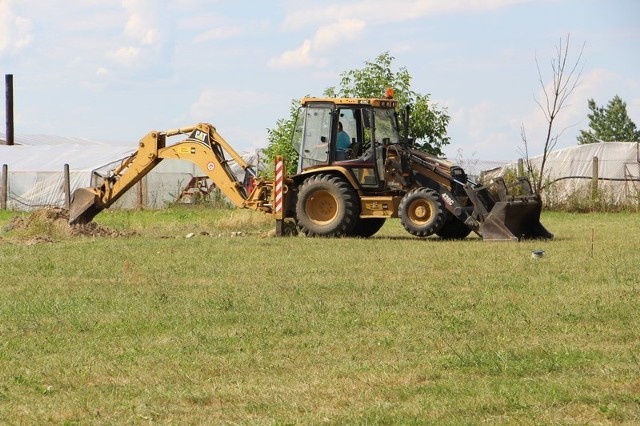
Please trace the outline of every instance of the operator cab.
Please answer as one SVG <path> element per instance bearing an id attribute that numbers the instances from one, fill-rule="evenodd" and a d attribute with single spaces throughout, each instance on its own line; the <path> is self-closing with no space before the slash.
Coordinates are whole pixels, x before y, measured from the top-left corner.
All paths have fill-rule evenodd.
<path id="1" fill-rule="evenodd" d="M 298 173 L 319 167 L 334 166 L 346 167 L 363 187 L 380 188 L 384 185 L 384 166 L 386 145 L 400 142 L 400 136 L 396 111 L 397 101 L 391 99 L 337 98 L 303 98 L 296 119 L 292 143 L 298 154 Z M 339 134 L 339 125 L 345 134 Z M 348 136 L 348 145 L 344 142 Z"/>

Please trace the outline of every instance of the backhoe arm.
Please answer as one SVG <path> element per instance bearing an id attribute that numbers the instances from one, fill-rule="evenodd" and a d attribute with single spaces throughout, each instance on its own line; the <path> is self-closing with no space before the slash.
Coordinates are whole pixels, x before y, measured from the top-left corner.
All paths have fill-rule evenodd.
<path id="1" fill-rule="evenodd" d="M 74 192 L 71 203 L 69 223 L 74 224 L 88 223 L 102 210 L 109 207 L 164 159 L 176 159 L 190 161 L 198 166 L 236 206 L 243 208 L 253 208 L 259 210 L 269 211 L 270 207 L 268 184 L 260 179 L 252 192 L 248 195 L 244 186 L 240 183 L 232 172 L 225 157 L 225 152 L 249 174 L 256 179 L 256 173 L 222 137 L 211 124 L 201 123 L 190 127 L 173 129 L 162 132 L 152 131 L 140 140 L 137 151 L 125 160 L 95 187 L 78 189 Z M 184 140 L 167 146 L 167 137 L 188 135 Z"/>

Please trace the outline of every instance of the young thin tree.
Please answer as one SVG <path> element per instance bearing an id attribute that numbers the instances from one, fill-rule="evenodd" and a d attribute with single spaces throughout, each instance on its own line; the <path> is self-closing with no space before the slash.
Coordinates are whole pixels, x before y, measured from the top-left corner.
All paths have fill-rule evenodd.
<path id="1" fill-rule="evenodd" d="M 556 54 L 551 60 L 552 81 L 550 85 L 545 84 L 539 62 L 536 55 L 535 61 L 544 99 L 533 98 L 542 111 L 547 123 L 546 134 L 543 147 L 542 159 L 539 169 L 535 169 L 529 158 L 529 149 L 524 124 L 521 129 L 521 137 L 524 144 L 524 154 L 527 171 L 532 180 L 533 189 L 535 193 L 540 193 L 543 186 L 544 172 L 548 156 L 556 145 L 559 138 L 567 128 L 562 129 L 557 133 L 554 128 L 558 115 L 567 106 L 566 102 L 579 84 L 581 76 L 581 70 L 579 70 L 584 49 L 584 43 L 575 62 L 569 62 L 569 55 L 570 35 L 567 35 L 566 40 L 561 39 L 556 47 Z"/>

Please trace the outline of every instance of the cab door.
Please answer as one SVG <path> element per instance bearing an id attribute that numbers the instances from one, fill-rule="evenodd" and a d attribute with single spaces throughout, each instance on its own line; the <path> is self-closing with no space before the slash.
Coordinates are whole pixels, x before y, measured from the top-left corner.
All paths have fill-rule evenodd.
<path id="1" fill-rule="evenodd" d="M 370 107 L 362 107 L 354 108 L 353 113 L 353 122 L 355 126 L 354 133 L 356 136 L 354 139 L 353 159 L 349 161 L 341 162 L 339 164 L 348 168 L 363 189 L 377 190 L 384 186 L 384 152 L 382 143 L 376 135 L 375 115 Z"/>
<path id="2" fill-rule="evenodd" d="M 298 173 L 310 167 L 315 166 L 328 164 L 332 137 L 332 119 L 335 109 L 333 105 L 328 103 L 324 104 L 310 104 L 305 107 L 300 108 L 296 122 L 293 139 L 293 145 L 299 155 L 298 169 Z"/>

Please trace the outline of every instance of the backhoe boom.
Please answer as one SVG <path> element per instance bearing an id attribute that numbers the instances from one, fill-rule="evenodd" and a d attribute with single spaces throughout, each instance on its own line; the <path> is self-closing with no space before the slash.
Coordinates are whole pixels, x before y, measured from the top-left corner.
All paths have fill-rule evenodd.
<path id="1" fill-rule="evenodd" d="M 176 159 L 189 161 L 197 165 L 236 206 L 270 212 L 271 183 L 256 178 L 256 173 L 217 131 L 215 127 L 205 122 L 184 128 L 171 129 L 163 132 L 152 131 L 140 140 L 137 151 L 127 158 L 95 187 L 78 189 L 74 192 L 70 209 L 70 224 L 88 223 L 102 210 L 109 207 L 164 159 Z M 249 195 L 244 186 L 231 171 L 225 153 L 245 170 L 257 183 Z M 167 146 L 167 137 L 189 135 L 181 141 Z"/>

